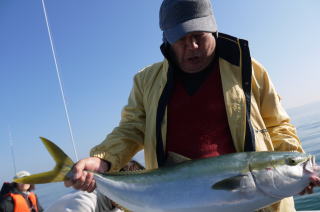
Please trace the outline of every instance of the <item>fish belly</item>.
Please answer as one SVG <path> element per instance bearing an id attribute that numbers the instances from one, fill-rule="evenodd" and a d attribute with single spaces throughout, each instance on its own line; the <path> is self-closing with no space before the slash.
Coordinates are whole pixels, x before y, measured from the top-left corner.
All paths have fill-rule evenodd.
<path id="1" fill-rule="evenodd" d="M 211 185 L 219 179 L 208 178 L 200 178 L 195 181 L 194 179 L 172 182 L 166 182 L 156 185 L 158 184 L 128 184 L 121 182 L 107 182 L 109 180 L 96 178 L 97 187 L 100 192 L 130 211 L 139 212 L 211 212 L 215 211 L 232 212 L 245 212 L 252 211 L 275 201 L 273 198 L 268 197 L 256 190 L 252 191 L 239 190 L 235 191 L 216 190 L 211 188 Z M 106 185 L 109 183 L 113 185 Z"/>

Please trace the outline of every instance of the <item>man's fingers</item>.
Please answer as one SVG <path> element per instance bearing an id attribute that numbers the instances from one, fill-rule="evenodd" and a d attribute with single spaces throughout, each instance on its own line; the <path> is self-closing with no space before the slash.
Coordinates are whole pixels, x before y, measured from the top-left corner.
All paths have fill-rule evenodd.
<path id="1" fill-rule="evenodd" d="M 308 194 L 312 194 L 313 192 L 314 187 L 316 186 L 320 186 L 320 177 L 316 176 L 311 176 L 310 179 L 311 182 L 310 183 L 304 190 L 299 193 L 301 195 Z"/>
<path id="2" fill-rule="evenodd" d="M 306 193 L 305 189 L 298 194 L 300 195 L 304 195 Z"/>
<path id="3" fill-rule="evenodd" d="M 312 194 L 313 192 L 313 186 L 308 186 L 307 190 L 305 191 L 309 194 Z"/>
<path id="4" fill-rule="evenodd" d="M 313 193 L 313 186 L 310 182 L 310 185 L 309 185 L 304 189 L 303 194 L 309 194 Z"/>
<path id="5" fill-rule="evenodd" d="M 320 186 L 320 178 L 317 176 L 311 176 L 310 179 L 312 183 L 316 186 Z"/>
<path id="6" fill-rule="evenodd" d="M 88 188 L 87 191 L 91 193 L 92 192 L 94 191 L 96 187 L 96 183 L 94 179 L 91 181 L 91 183 Z"/>
<path id="7" fill-rule="evenodd" d="M 80 189 L 84 191 L 88 191 L 88 189 L 92 182 L 93 178 L 93 174 L 88 172 L 85 173 L 87 173 L 86 176 L 85 180 L 83 184 Z"/>
<path id="8" fill-rule="evenodd" d="M 111 165 L 109 162 L 99 159 L 101 158 L 94 157 L 90 157 L 81 160 L 77 162 L 69 173 L 66 180 L 64 182 L 65 186 L 68 187 L 72 186 L 74 188 L 78 190 L 88 191 L 91 192 L 96 188 L 96 184 L 93 175 L 95 175 L 91 172 L 104 172 L 108 171 Z"/>
<path id="9" fill-rule="evenodd" d="M 73 180 L 77 180 L 81 178 L 83 174 L 83 171 L 85 168 L 86 163 L 85 160 L 80 160 L 79 162 L 75 164 L 72 170 L 73 176 Z"/>
<path id="10" fill-rule="evenodd" d="M 78 190 L 82 189 L 85 185 L 86 175 L 87 177 L 87 172 L 85 171 L 83 171 L 81 176 L 75 180 L 73 180 L 74 182 L 73 187 Z"/>

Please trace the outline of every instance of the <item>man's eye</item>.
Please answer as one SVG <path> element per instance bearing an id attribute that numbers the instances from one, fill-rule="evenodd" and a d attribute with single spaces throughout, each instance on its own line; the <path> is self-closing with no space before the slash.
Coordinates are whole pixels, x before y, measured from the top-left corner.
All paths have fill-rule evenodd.
<path id="1" fill-rule="evenodd" d="M 202 34 L 197 34 L 196 33 L 195 38 L 199 40 L 204 38 L 205 36 L 205 34 L 201 33 Z"/>

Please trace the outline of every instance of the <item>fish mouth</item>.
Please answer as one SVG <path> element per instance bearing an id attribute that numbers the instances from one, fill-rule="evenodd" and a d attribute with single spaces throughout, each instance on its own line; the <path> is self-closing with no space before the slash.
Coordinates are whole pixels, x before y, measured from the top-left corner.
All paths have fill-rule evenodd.
<path id="1" fill-rule="evenodd" d="M 316 163 L 315 158 L 316 157 L 312 155 L 308 158 L 310 159 L 304 164 L 304 171 L 310 174 L 318 173 L 320 172 L 320 168 Z"/>

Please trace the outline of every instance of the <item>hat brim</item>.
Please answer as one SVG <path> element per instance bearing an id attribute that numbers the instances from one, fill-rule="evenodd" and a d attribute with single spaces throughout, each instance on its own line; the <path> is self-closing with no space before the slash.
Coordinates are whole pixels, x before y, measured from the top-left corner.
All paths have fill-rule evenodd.
<path id="1" fill-rule="evenodd" d="M 203 17 L 189 20 L 185 22 L 179 24 L 169 29 L 164 30 L 164 35 L 167 41 L 171 44 L 175 43 L 177 41 L 187 34 L 191 32 L 199 31 L 206 32 L 216 32 L 217 30 L 217 26 L 213 16 L 211 15 L 209 16 Z"/>
<path id="2" fill-rule="evenodd" d="M 25 171 L 21 171 L 17 173 L 16 174 L 13 178 L 14 179 L 22 178 L 23 177 L 30 176 L 31 174 L 29 172 Z"/>

